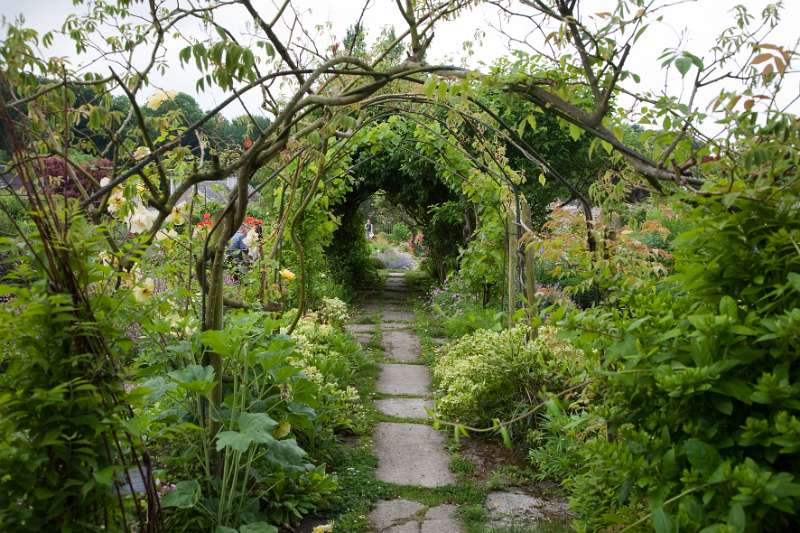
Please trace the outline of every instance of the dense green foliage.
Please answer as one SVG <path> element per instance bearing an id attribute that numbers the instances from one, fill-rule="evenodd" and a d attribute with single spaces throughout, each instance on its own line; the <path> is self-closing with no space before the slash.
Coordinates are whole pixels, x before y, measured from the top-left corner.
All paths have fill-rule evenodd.
<path id="1" fill-rule="evenodd" d="M 800 500 L 800 473 L 797 469 L 799 419 L 797 415 L 797 337 L 800 303 L 800 256 L 797 249 L 800 221 L 796 207 L 800 190 L 792 169 L 797 159 L 796 128 L 780 118 L 763 132 L 764 139 L 773 133 L 788 143 L 759 143 L 743 151 L 744 160 L 774 162 L 761 176 L 747 176 L 747 187 L 691 202 L 698 205 L 690 214 L 694 228 L 680 235 L 674 243 L 675 274 L 662 282 L 630 291 L 620 290 L 619 310 L 610 313 L 597 310 L 573 317 L 568 324 L 608 332 L 609 336 L 582 335 L 594 349 L 603 349 L 603 367 L 617 372 L 603 374 L 604 400 L 595 411 L 606 420 L 615 440 L 595 440 L 587 444 L 587 469 L 573 480 L 576 507 L 587 518 L 600 501 L 608 509 L 651 505 L 657 517 L 691 531 L 715 524 L 748 531 L 791 529 Z M 598 525 L 606 519 L 598 517 L 587 523 Z"/>
<path id="2" fill-rule="evenodd" d="M 375 481 L 373 459 L 364 447 L 343 452 L 339 437 L 366 434 L 377 416 L 369 406 L 375 359 L 344 333 L 351 297 L 383 275 L 371 252 L 388 256 L 404 243 L 433 282 L 409 275 L 419 289 L 435 282 L 418 327 L 449 342 L 426 356 L 435 377 L 437 426 L 453 429 L 454 445 L 471 431 L 492 434 L 523 451 L 537 472 L 516 481 L 556 480 L 568 495 L 578 531 L 645 529 L 729 533 L 798 530 L 800 502 L 800 340 L 800 122 L 791 111 L 797 49 L 767 41 L 781 22 L 782 4 L 768 5 L 756 17 L 741 5 L 709 51 L 688 51 L 688 38 L 661 53 L 665 84 L 657 89 L 630 69 L 629 55 L 674 1 L 616 0 L 599 14 L 579 0 L 479 3 L 536 31 L 506 36 L 514 51 L 479 67 L 429 64 L 425 54 L 441 25 L 477 3 L 459 0 L 397 2 L 403 31 L 387 26 L 372 37 L 361 22 L 371 3 L 339 42 L 324 24 L 310 31 L 292 2 L 281 3 L 267 19 L 247 0 L 204 3 L 95 0 L 52 33 L 2 19 L 0 50 L 0 166 L 16 185 L 0 195 L 0 530 L 214 531 L 218 533 L 275 533 L 314 513 L 346 512 L 338 528 L 364 530 L 369 503 L 384 496 L 480 505 L 487 489 L 460 483 L 421 493 Z M 220 105 L 206 113 L 192 95 L 160 88 L 158 77 L 180 67 Z M 382 234 L 367 240 L 363 218 L 374 214 Z M 246 108 L 246 93 L 261 99 L 256 115 Z M 245 33 L 226 26 L 226 20 L 244 21 Z M 226 119 L 234 102 L 247 113 Z M 285 42 L 272 28 L 292 28 Z M 61 51 L 64 38 L 76 54 Z"/>
<path id="3" fill-rule="evenodd" d="M 557 330 L 551 327 L 540 328 L 536 338 L 528 343 L 530 328 L 517 327 L 500 332 L 482 331 L 467 335 L 440 349 L 436 356 L 433 374 L 436 383 L 437 409 L 442 415 L 473 425 L 485 425 L 495 419 L 507 419 L 519 414 L 518 410 L 524 407 L 523 399 L 535 397 L 542 388 L 548 387 L 555 391 L 566 387 L 571 379 L 576 379 L 585 374 L 592 363 L 566 342 L 556 338 Z"/>

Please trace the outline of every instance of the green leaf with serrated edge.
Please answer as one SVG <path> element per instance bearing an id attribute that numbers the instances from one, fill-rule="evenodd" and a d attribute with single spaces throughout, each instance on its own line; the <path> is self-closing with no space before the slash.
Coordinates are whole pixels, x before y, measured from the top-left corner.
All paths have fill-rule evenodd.
<path id="1" fill-rule="evenodd" d="M 224 330 L 208 330 L 202 332 L 200 335 L 201 342 L 213 351 L 223 357 L 231 355 L 234 350 L 231 345 L 231 333 Z"/>
<path id="2" fill-rule="evenodd" d="M 300 447 L 294 439 L 274 440 L 266 446 L 270 449 L 267 454 L 267 459 L 283 468 L 301 467 L 305 465 L 306 452 Z"/>
<path id="3" fill-rule="evenodd" d="M 208 394 L 214 388 L 214 377 L 215 375 L 213 367 L 193 364 L 179 370 L 169 372 L 168 376 L 182 388 L 188 391 L 203 394 Z"/>
<path id="4" fill-rule="evenodd" d="M 279 425 L 276 421 L 264 413 L 241 413 L 239 419 L 239 427 L 241 432 L 251 438 L 254 442 L 261 443 L 271 443 L 275 440 L 272 434 L 273 430 Z"/>
<path id="5" fill-rule="evenodd" d="M 254 441 L 251 436 L 241 432 L 233 431 L 222 431 L 217 435 L 216 446 L 217 451 L 221 451 L 225 448 L 230 448 L 240 452 L 245 452 Z"/>
<path id="6" fill-rule="evenodd" d="M 176 482 L 174 490 L 168 492 L 161 498 L 161 507 L 173 507 L 185 509 L 193 507 L 199 501 L 201 494 L 201 488 L 199 483 L 194 480 Z"/>

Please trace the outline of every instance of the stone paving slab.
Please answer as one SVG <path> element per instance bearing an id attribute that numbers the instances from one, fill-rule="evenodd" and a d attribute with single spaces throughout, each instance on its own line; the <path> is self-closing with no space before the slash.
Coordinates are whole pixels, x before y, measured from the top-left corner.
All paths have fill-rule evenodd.
<path id="1" fill-rule="evenodd" d="M 410 522 L 411 520 L 416 525 L 415 519 L 426 507 L 418 502 L 402 499 L 396 499 L 394 500 L 386 500 L 378 502 L 369 516 L 370 522 L 377 532 L 383 532 L 392 527 Z"/>
<path id="2" fill-rule="evenodd" d="M 444 449 L 445 443 L 443 435 L 428 425 L 417 424 L 381 422 L 377 424 L 373 437 L 374 451 L 378 459 L 378 465 L 376 476 L 379 480 L 400 485 L 413 485 L 431 488 L 455 484 L 455 479 L 449 469 L 449 457 Z"/>
<path id="3" fill-rule="evenodd" d="M 412 333 L 404 331 L 388 331 L 382 334 L 382 344 L 385 350 L 386 356 L 390 359 L 403 362 L 415 362 L 419 360 L 421 349 L 420 342 L 417 336 Z"/>
<path id="4" fill-rule="evenodd" d="M 381 324 L 381 328 L 383 332 L 392 331 L 408 331 L 412 329 L 412 325 L 406 322 L 386 322 Z"/>
<path id="5" fill-rule="evenodd" d="M 377 330 L 378 326 L 375 324 L 348 324 L 344 326 L 344 330 L 351 334 L 368 333 L 372 334 Z"/>
<path id="6" fill-rule="evenodd" d="M 375 401 L 376 408 L 385 415 L 404 418 L 426 419 L 429 417 L 424 409 L 434 409 L 434 405 L 433 401 L 419 398 L 389 398 Z"/>
<path id="7" fill-rule="evenodd" d="M 415 316 L 412 312 L 395 308 L 388 307 L 383 310 L 382 320 L 385 322 L 410 322 L 414 320 Z"/>
<path id="8" fill-rule="evenodd" d="M 432 508 L 427 511 L 424 522 L 422 522 L 420 532 L 423 533 L 457 533 L 463 530 L 456 514 L 457 506 L 450 504 L 444 504 Z"/>
<path id="9" fill-rule="evenodd" d="M 352 335 L 360 345 L 366 345 L 371 343 L 373 339 L 373 335 L 366 333 L 357 333 Z"/>
<path id="10" fill-rule="evenodd" d="M 491 527 L 529 527 L 542 522 L 550 522 L 554 520 L 568 522 L 570 511 L 566 501 L 555 499 L 545 499 L 514 491 L 496 491 L 488 494 L 485 505 L 489 515 L 489 523 Z"/>
<path id="11" fill-rule="evenodd" d="M 431 508 L 426 510 L 424 506 L 417 502 L 402 499 L 385 500 L 378 503 L 370 516 L 370 522 L 377 533 L 401 533 L 405 532 L 422 533 L 457 533 L 463 530 L 455 514 L 457 509 L 455 505 L 446 504 Z"/>
<path id="12" fill-rule="evenodd" d="M 395 395 L 401 395 L 424 396 L 428 395 L 431 381 L 430 375 L 427 367 L 423 365 L 395 364 L 388 363 L 379 365 L 381 369 L 377 384 L 377 391 L 384 394 Z"/>

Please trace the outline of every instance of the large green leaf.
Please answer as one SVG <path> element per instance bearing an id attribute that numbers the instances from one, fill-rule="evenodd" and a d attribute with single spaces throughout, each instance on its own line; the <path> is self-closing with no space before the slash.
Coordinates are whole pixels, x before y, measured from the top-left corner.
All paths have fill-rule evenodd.
<path id="1" fill-rule="evenodd" d="M 178 387 L 175 383 L 167 381 L 165 377 L 161 376 L 147 379 L 132 391 L 132 394 L 140 395 L 148 402 L 154 402 L 160 399 L 168 392 L 176 389 Z"/>
<path id="2" fill-rule="evenodd" d="M 269 445 L 269 451 L 267 455 L 267 459 L 283 468 L 292 469 L 299 467 L 304 467 L 306 463 L 304 460 L 306 453 L 301 447 L 299 447 L 294 439 L 287 439 L 285 440 L 276 440 Z"/>
<path id="3" fill-rule="evenodd" d="M 180 387 L 191 392 L 206 394 L 210 393 L 214 386 L 214 377 L 215 373 L 213 367 L 193 364 L 182 369 L 170 372 L 169 377 L 179 384 Z"/>
<path id="4" fill-rule="evenodd" d="M 191 508 L 199 501 L 201 494 L 201 489 L 199 483 L 194 480 L 177 482 L 175 489 L 165 494 L 161 501 L 161 507 Z"/>
<path id="5" fill-rule="evenodd" d="M 253 441 L 259 443 L 271 444 L 275 440 L 271 433 L 279 424 L 265 413 L 242 413 L 239 418 L 239 423 L 240 431 L 249 437 Z"/>
<path id="6" fill-rule="evenodd" d="M 254 440 L 250 435 L 235 431 L 222 431 L 217 436 L 216 449 L 220 451 L 227 447 L 229 447 L 240 452 L 245 452 Z"/>
<path id="7" fill-rule="evenodd" d="M 231 333 L 224 330 L 208 330 L 202 332 L 200 336 L 202 343 L 218 354 L 224 357 L 229 355 L 234 351 L 231 345 L 232 339 Z"/>

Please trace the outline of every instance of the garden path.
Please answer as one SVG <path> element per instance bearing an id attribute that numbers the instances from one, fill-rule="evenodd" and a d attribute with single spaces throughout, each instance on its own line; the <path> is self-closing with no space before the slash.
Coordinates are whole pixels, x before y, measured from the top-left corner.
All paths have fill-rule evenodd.
<path id="1" fill-rule="evenodd" d="M 445 437 L 428 423 L 425 409 L 434 407 L 430 397 L 430 373 L 420 359 L 420 339 L 410 330 L 414 314 L 408 310 L 409 291 L 403 273 L 390 273 L 381 291 L 371 295 L 372 311 L 379 309 L 385 361 L 381 367 L 376 389 L 381 397 L 375 404 L 386 420 L 376 424 L 373 436 L 373 450 L 378 459 L 377 478 L 384 482 L 411 487 L 434 488 L 455 484 L 455 479 L 449 468 L 449 456 L 445 449 Z M 403 499 L 379 501 L 369 518 L 377 533 L 456 533 L 462 530 L 453 505 L 441 505 L 429 508 L 419 502 Z M 354 325 L 349 327 L 353 333 L 365 334 L 366 328 Z"/>

